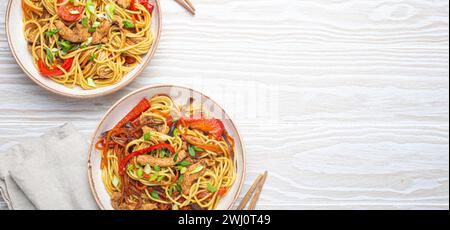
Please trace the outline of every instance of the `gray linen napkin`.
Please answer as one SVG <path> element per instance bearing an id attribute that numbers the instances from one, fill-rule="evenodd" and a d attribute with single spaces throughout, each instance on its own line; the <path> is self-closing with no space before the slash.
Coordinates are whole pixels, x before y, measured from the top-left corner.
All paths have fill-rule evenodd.
<path id="1" fill-rule="evenodd" d="M 71 124 L 67 124 L 51 130 L 46 134 L 38 138 L 30 139 L 12 147 L 5 152 L 0 153 L 0 190 L 10 209 L 21 210 L 37 209 L 44 210 L 86 210 L 99 209 L 91 194 L 88 180 L 87 171 L 88 142 L 85 137 L 78 132 Z"/>

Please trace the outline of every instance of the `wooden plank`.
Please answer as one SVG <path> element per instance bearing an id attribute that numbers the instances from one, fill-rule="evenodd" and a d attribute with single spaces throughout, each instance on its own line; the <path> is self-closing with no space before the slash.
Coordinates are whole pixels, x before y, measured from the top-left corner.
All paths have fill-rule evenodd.
<path id="1" fill-rule="evenodd" d="M 449 203 L 449 9 L 448 1 L 413 0 L 405 2 L 389 0 L 374 1 L 350 0 L 338 1 L 316 0 L 280 0 L 275 2 L 267 0 L 205 0 L 196 2 L 197 14 L 193 17 L 182 10 L 175 1 L 163 1 L 163 35 L 156 57 L 140 77 L 125 89 L 113 95 L 86 101 L 63 98 L 46 92 L 26 77 L 11 57 L 5 36 L 4 11 L 0 11 L 0 131 L 0 151 L 19 141 L 39 135 L 51 128 L 71 120 L 88 138 L 105 111 L 118 99 L 135 89 L 151 84 L 166 83 L 186 85 L 202 91 L 220 103 L 232 116 L 243 133 L 248 153 L 248 174 L 244 191 L 259 173 L 268 170 L 269 175 L 257 209 L 449 209 Z M 6 1 L 1 1 L 0 7 L 5 8 Z M 5 208 L 0 201 L 0 209 Z"/>

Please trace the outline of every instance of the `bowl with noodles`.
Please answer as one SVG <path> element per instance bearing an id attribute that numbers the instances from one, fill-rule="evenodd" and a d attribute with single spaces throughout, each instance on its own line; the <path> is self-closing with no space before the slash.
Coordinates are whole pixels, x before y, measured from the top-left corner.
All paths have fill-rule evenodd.
<path id="1" fill-rule="evenodd" d="M 89 151 L 88 170 L 89 180 L 94 197 L 101 209 L 112 210 L 221 210 L 232 208 L 241 190 L 245 175 L 245 154 L 242 140 L 236 127 L 225 111 L 214 101 L 201 93 L 189 88 L 170 85 L 155 85 L 137 90 L 126 96 L 113 105 L 100 121 L 94 134 Z"/>
<path id="2" fill-rule="evenodd" d="M 159 0 L 37 0 L 9 0 L 6 13 L 6 29 L 9 46 L 16 61 L 27 76 L 40 86 L 54 93 L 65 96 L 77 98 L 89 98 L 103 96 L 117 91 L 129 84 L 141 73 L 150 62 L 156 51 L 159 42 L 161 31 L 161 16 Z"/>

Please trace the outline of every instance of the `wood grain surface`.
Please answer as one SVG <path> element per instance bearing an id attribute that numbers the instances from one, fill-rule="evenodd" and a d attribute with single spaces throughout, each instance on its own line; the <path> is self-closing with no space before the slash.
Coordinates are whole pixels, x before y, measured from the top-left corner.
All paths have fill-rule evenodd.
<path id="1" fill-rule="evenodd" d="M 114 102 L 131 91 L 150 84 L 167 83 L 189 86 L 204 92 L 222 105 L 235 120 L 244 137 L 247 150 L 247 175 L 244 191 L 248 188 L 257 175 L 265 170 L 270 172 L 257 209 L 449 209 L 449 4 L 447 0 L 241 0 L 193 0 L 197 10 L 197 16 L 191 16 L 172 0 L 161 0 L 163 13 L 163 30 L 161 42 L 155 58 L 142 75 L 128 87 L 116 94 L 92 100 L 78 100 L 65 98 L 48 93 L 26 77 L 11 56 L 5 35 L 4 20 L 6 1 L 1 1 L 0 34 L 0 150 L 6 149 L 14 143 L 40 135 L 48 129 L 70 121 L 89 137 L 103 114 Z M 0 209 L 6 209 L 5 205 L 0 200 Z"/>

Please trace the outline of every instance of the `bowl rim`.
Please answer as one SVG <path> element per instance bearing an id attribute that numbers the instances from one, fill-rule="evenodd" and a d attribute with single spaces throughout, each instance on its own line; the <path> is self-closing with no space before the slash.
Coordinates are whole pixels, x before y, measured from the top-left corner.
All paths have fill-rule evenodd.
<path id="1" fill-rule="evenodd" d="M 122 83 L 122 85 L 116 87 L 105 91 L 104 92 L 80 95 L 73 93 L 69 93 L 54 89 L 37 79 L 38 77 L 29 72 L 25 67 L 21 60 L 18 56 L 12 42 L 13 41 L 9 27 L 9 23 L 11 11 L 12 4 L 14 0 L 8 0 L 5 15 L 5 24 L 6 36 L 10 50 L 16 62 L 20 67 L 25 74 L 34 82 L 40 86 L 48 91 L 58 95 L 67 97 L 72 98 L 82 99 L 95 98 L 105 96 L 116 92 L 122 89 L 127 86 L 137 78 L 148 66 L 153 59 L 155 55 L 158 48 L 161 36 L 162 30 L 162 11 L 160 6 L 160 0 L 155 0 L 155 7 L 158 13 L 158 19 L 155 40 L 153 44 L 148 53 L 150 55 L 145 62 L 143 62 L 137 72 L 127 80 Z"/>
<path id="2" fill-rule="evenodd" d="M 103 116 L 97 125 L 92 135 L 91 142 L 89 148 L 87 166 L 88 176 L 90 188 L 95 200 L 97 204 L 101 210 L 106 210 L 99 198 L 98 193 L 95 187 L 93 180 L 92 164 L 91 159 L 97 137 L 96 134 L 103 123 L 113 110 L 120 104 L 132 96 L 146 90 L 165 87 L 174 87 L 192 91 L 204 97 L 212 102 L 221 109 L 221 110 L 229 119 L 231 125 L 236 132 L 236 136 L 240 141 L 240 147 L 242 150 L 242 157 L 243 165 L 242 178 L 240 182 L 238 182 L 238 188 L 230 203 L 227 208 L 227 210 L 231 210 L 236 202 L 241 192 L 246 176 L 246 169 L 247 165 L 246 160 L 246 153 L 244 141 L 240 132 L 235 124 L 231 118 L 225 110 L 215 101 L 208 96 L 200 92 L 189 87 L 185 86 L 170 84 L 153 84 L 141 88 L 134 91 L 128 94 L 113 104 Z"/>

